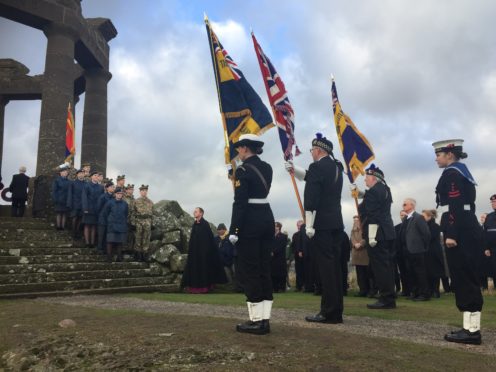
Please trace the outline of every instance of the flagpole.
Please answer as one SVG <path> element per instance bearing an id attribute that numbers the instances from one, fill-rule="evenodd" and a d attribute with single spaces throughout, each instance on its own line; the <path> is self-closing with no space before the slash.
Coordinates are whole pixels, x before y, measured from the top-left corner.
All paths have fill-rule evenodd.
<path id="1" fill-rule="evenodd" d="M 223 112 L 220 94 L 218 76 L 215 53 L 213 46 L 211 31 L 211 28 L 208 17 L 206 13 L 204 13 L 204 21 L 207 27 L 208 31 L 209 44 L 211 52 L 212 61 L 213 65 L 217 91 L 219 108 L 222 120 L 224 134 L 225 146 L 225 161 L 226 165 L 230 164 L 232 168 L 232 175 L 230 179 L 232 183 L 233 191 L 235 188 L 235 170 L 236 170 L 234 161 L 230 161 L 230 150 L 229 141 L 225 116 Z"/>

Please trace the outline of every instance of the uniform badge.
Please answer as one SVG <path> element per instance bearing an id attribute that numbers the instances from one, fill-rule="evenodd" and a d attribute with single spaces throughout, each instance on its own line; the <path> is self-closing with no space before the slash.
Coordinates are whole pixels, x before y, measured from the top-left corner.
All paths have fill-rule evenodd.
<path id="1" fill-rule="evenodd" d="M 241 183 L 240 184 L 240 180 L 236 180 L 235 183 L 235 187 L 240 187 Z"/>

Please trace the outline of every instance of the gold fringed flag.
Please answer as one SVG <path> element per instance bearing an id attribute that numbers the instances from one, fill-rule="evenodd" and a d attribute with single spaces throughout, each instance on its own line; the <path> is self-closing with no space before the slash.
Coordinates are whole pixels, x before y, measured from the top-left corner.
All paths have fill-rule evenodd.
<path id="1" fill-rule="evenodd" d="M 74 164 L 75 148 L 75 126 L 70 104 L 69 102 L 67 110 L 66 129 L 66 142 L 65 157 L 66 155 L 65 162 L 67 163 Z"/>
<path id="2" fill-rule="evenodd" d="M 363 134 L 358 130 L 352 121 L 342 110 L 338 98 L 335 82 L 332 80 L 332 99 L 335 125 L 340 146 L 347 169 L 347 172 L 350 182 L 353 183 L 359 175 L 365 175 L 365 166 L 374 159 L 374 153 L 370 144 Z"/>
<path id="3" fill-rule="evenodd" d="M 232 146 L 232 144 L 238 141 L 240 135 L 249 133 L 259 135 L 274 126 L 270 113 L 259 96 L 250 85 L 237 65 L 220 43 L 212 29 L 207 17 L 205 16 L 206 27 L 210 46 L 214 72 L 216 80 L 219 103 L 220 110 L 224 125 L 225 149 L 225 156 L 226 164 L 230 164 L 236 158 L 237 154 Z"/>

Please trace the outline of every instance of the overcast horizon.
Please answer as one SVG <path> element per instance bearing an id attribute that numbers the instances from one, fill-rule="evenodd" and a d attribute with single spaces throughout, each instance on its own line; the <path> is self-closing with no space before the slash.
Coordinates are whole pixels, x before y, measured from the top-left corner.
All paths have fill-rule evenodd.
<path id="1" fill-rule="evenodd" d="M 295 136 L 303 155 L 294 159 L 297 165 L 307 168 L 311 160 L 309 149 L 316 132 L 321 132 L 334 143 L 336 158 L 342 159 L 334 125 L 331 98 L 331 73 L 335 76 L 338 94 L 343 109 L 372 144 L 376 157 L 374 163 L 382 169 L 393 194 L 392 217 L 397 224 L 402 200 L 410 196 L 417 200 L 417 210 L 435 208 L 435 187 L 441 173 L 435 162 L 431 143 L 441 139 L 464 138 L 464 150 L 470 155 L 465 161 L 477 182 L 477 215 L 490 210 L 489 196 L 496 193 L 496 169 L 491 162 L 495 154 L 492 136 L 496 114 L 496 35 L 493 24 L 496 17 L 496 2 L 488 0 L 392 1 L 286 1 L 283 5 L 269 1 L 167 1 L 139 2 L 128 0 L 81 1 L 84 16 L 110 18 L 118 31 L 117 37 L 110 41 L 110 71 L 113 76 L 108 85 L 108 177 L 124 173 L 129 183 L 150 185 L 149 196 L 155 202 L 164 199 L 177 200 L 189 214 L 197 205 L 206 209 L 205 218 L 216 225 L 222 222 L 229 226 L 233 195 L 232 186 L 226 176 L 223 154 L 224 143 L 215 82 L 203 14 L 207 13 L 215 33 L 247 79 L 268 106 L 268 101 L 250 36 L 251 28 L 284 82 L 295 113 Z M 12 101 L 6 106 L 2 172 L 3 182 L 7 186 L 20 165 L 27 165 L 29 175 L 35 174 L 41 101 Z M 296 221 L 301 218 L 291 182 L 285 170 L 278 135 L 275 127 L 262 136 L 265 146 L 261 158 L 273 165 L 274 179 L 269 198 L 276 220 L 283 222 L 283 229 L 294 233 Z M 0 18 L 0 58 L 12 58 L 28 66 L 31 75 L 44 73 L 46 38 L 41 31 Z M 346 176 L 342 194 L 343 216 L 349 232 L 355 208 Z M 84 99 L 83 94 L 76 106 L 76 166 L 80 164 L 80 146 Z M 304 182 L 297 182 L 302 198 Z M 364 190 L 363 176 L 356 183 Z"/>

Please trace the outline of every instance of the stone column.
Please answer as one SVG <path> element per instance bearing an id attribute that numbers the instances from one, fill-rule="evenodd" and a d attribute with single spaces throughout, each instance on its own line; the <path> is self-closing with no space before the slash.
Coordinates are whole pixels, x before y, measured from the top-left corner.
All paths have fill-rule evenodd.
<path id="1" fill-rule="evenodd" d="M 92 170 L 100 171 L 106 174 L 107 158 L 107 85 L 112 75 L 102 67 L 85 71 L 86 86 L 83 119 L 82 136 L 81 163 L 90 163 Z"/>
<path id="2" fill-rule="evenodd" d="M 44 77 L 42 88 L 42 99 L 36 175 L 42 175 L 53 174 L 53 169 L 58 165 L 62 164 L 65 158 L 65 133 L 68 102 L 73 102 L 74 94 L 74 54 L 76 35 L 68 28 L 59 24 L 51 23 L 43 30 L 47 38 L 47 47 Z"/>
<path id="3" fill-rule="evenodd" d="M 3 153 L 4 132 L 4 121 L 5 107 L 9 100 L 7 100 L 4 96 L 0 95 L 0 175 L 3 175 L 2 174 Z M 4 177 L 5 179 L 5 174 Z"/>

